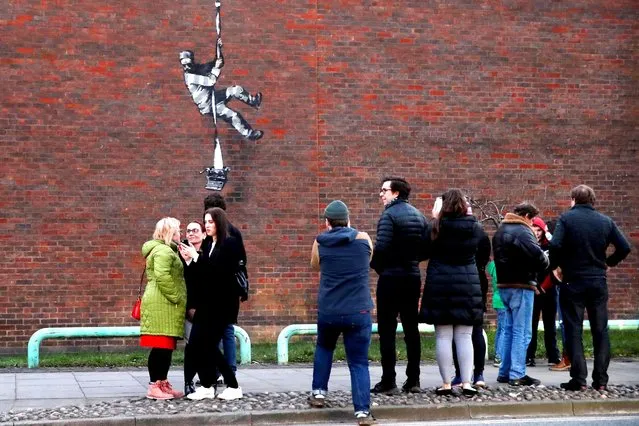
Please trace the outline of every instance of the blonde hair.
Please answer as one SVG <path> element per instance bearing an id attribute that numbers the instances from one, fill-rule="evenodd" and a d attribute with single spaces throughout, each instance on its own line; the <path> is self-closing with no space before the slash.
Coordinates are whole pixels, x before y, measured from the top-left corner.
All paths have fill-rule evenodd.
<path id="1" fill-rule="evenodd" d="M 154 233 L 152 238 L 162 240 L 168 245 L 172 242 L 174 234 L 178 231 L 180 227 L 180 223 L 177 219 L 170 217 L 165 217 L 158 221 L 156 225 Z"/>

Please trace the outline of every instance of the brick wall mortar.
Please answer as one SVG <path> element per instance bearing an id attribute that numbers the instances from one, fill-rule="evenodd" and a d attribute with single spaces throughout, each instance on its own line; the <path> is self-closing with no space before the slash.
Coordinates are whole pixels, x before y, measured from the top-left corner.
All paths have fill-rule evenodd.
<path id="1" fill-rule="evenodd" d="M 232 220 L 245 234 L 253 293 L 242 309 L 240 323 L 265 338 L 289 323 L 314 322 L 317 275 L 308 268 L 311 243 L 321 228 L 320 213 L 327 202 L 338 197 L 350 204 L 353 224 L 373 236 L 382 207 L 376 194 L 383 174 L 404 174 L 414 186 L 413 204 L 427 213 L 435 196 L 450 187 L 463 187 L 478 197 L 503 200 L 509 207 L 525 198 L 536 202 L 547 220 L 567 209 L 569 188 L 583 182 L 597 190 L 599 210 L 612 216 L 635 245 L 639 239 L 639 224 L 632 208 L 639 203 L 637 163 L 637 64 L 638 8 L 634 1 L 586 1 L 576 7 L 550 1 L 530 2 L 407 1 L 392 4 L 363 0 L 292 1 L 274 4 L 237 1 L 222 4 L 226 64 L 219 85 L 239 84 L 264 93 L 264 107 L 258 112 L 233 104 L 267 137 L 257 142 L 246 142 L 222 122 L 221 131 L 225 161 L 233 168 L 225 191 Z M 127 1 L 112 6 L 91 0 L 83 2 L 11 1 L 0 14 L 0 32 L 5 48 L 0 51 L 5 87 L 1 95 L 0 142 L 2 164 L 0 230 L 5 255 L 0 262 L 0 351 L 24 347 L 30 334 L 44 326 L 134 325 L 128 318 L 142 264 L 139 250 L 160 217 L 171 214 L 185 221 L 199 217 L 205 192 L 199 170 L 211 163 L 213 126 L 199 115 L 184 86 L 176 53 L 185 48 L 195 50 L 197 59 L 208 60 L 213 56 L 211 2 Z M 620 267 L 609 273 L 612 318 L 639 318 L 639 259 L 634 251 Z"/>

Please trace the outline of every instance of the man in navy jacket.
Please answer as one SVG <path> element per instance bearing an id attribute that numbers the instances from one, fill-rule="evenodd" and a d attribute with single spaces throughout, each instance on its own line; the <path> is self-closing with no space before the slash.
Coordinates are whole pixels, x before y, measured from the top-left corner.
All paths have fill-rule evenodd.
<path id="1" fill-rule="evenodd" d="M 368 358 L 372 324 L 371 313 L 373 306 L 369 283 L 369 266 L 372 250 L 372 243 L 367 233 L 358 231 L 350 227 L 348 207 L 341 200 L 335 200 L 325 208 L 325 222 L 327 231 L 318 236 L 313 245 L 310 266 L 321 271 L 318 298 L 317 342 L 314 359 L 312 390 L 309 402 L 312 407 L 323 407 L 327 393 L 333 354 L 339 335 L 343 333 L 345 350 L 351 377 L 352 396 L 356 419 L 360 425 L 371 425 L 374 419 L 370 413 L 370 381 Z"/>
<path id="2" fill-rule="evenodd" d="M 423 214 L 408 202 L 411 187 L 405 179 L 397 177 L 387 177 L 382 180 L 380 198 L 385 207 L 377 226 L 377 233 L 371 266 L 379 275 L 377 286 L 377 311 L 382 371 L 382 380 L 373 387 L 372 392 L 390 395 L 399 392 L 396 383 L 396 331 L 398 314 L 401 319 L 407 351 L 406 381 L 402 387 L 403 392 L 420 393 L 420 361 L 421 351 L 418 327 L 418 307 L 420 295 L 421 282 L 418 264 L 422 259 L 424 241 L 428 239 L 429 227 Z"/>
<path id="3" fill-rule="evenodd" d="M 579 185 L 571 190 L 572 207 L 559 218 L 549 249 L 550 253 L 551 268 L 561 267 L 563 278 L 560 290 L 560 304 L 563 317 L 567 353 L 572 362 L 570 373 L 571 381 L 560 384 L 563 389 L 578 391 L 586 389 L 587 368 L 584 355 L 582 336 L 584 309 L 588 312 L 594 351 L 593 388 L 605 391 L 608 381 L 607 369 L 610 359 L 610 343 L 608 333 L 608 292 L 606 276 L 607 267 L 614 267 L 630 253 L 630 245 L 611 218 L 596 211 L 593 206 L 595 202 L 595 194 L 593 189 L 585 185 Z M 607 257 L 606 252 L 609 245 L 614 245 L 615 251 Z"/>

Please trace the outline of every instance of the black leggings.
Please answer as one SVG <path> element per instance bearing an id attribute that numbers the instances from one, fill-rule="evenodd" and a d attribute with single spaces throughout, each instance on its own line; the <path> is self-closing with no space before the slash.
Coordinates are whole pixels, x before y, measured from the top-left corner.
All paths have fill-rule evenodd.
<path id="1" fill-rule="evenodd" d="M 151 383 L 160 380 L 166 380 L 171 363 L 173 350 L 168 349 L 152 348 L 149 354 L 148 363 L 148 369 Z"/>

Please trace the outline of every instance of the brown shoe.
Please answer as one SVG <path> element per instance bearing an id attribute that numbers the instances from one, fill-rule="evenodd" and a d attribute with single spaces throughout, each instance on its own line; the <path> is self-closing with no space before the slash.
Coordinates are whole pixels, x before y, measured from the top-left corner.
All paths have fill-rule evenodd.
<path id="1" fill-rule="evenodd" d="M 549 370 L 554 371 L 569 371 L 571 367 L 571 365 L 569 361 L 568 361 L 564 358 L 559 363 L 552 365 L 554 366 L 549 367 Z"/>

